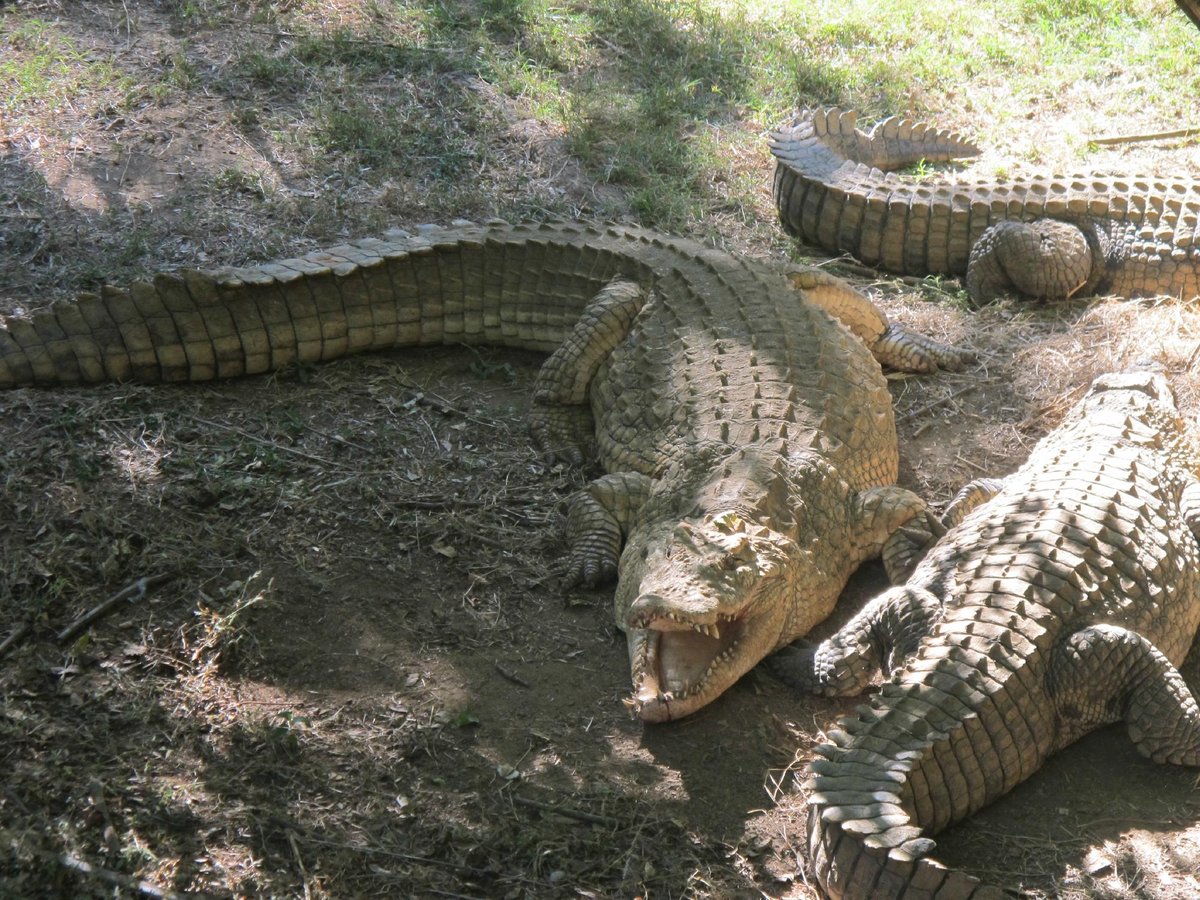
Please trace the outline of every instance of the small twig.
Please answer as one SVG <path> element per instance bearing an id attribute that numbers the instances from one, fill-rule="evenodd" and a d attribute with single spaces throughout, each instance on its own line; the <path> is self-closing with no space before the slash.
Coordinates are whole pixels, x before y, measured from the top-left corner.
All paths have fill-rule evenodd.
<path id="1" fill-rule="evenodd" d="M 494 667 L 499 674 L 507 680 L 523 688 L 531 688 L 532 685 L 514 673 L 508 671 L 501 666 L 498 662 L 494 662 Z"/>
<path id="2" fill-rule="evenodd" d="M 287 837 L 292 850 L 301 875 L 304 893 L 304 897 L 308 900 L 312 897 L 309 885 L 309 876 L 302 859 L 296 839 L 296 835 L 294 831 L 288 831 Z"/>
<path id="3" fill-rule="evenodd" d="M 414 380 L 403 374 L 397 374 L 397 381 L 414 393 L 409 399 L 403 402 L 401 406 L 410 409 L 415 405 L 419 403 L 432 407 L 447 415 L 453 415 L 461 417 L 468 421 L 488 427 L 499 427 L 505 424 L 497 420 L 474 415 L 457 406 L 452 402 L 426 389 Z M 478 352 L 472 345 L 458 344 L 454 346 L 473 351 L 477 358 L 481 358 Z"/>
<path id="4" fill-rule="evenodd" d="M 491 538 L 481 533 L 472 533 L 467 536 L 467 540 L 478 543 L 505 553 L 512 553 L 513 547 L 511 539 L 507 541 L 499 540 Z"/>
<path id="5" fill-rule="evenodd" d="M 590 824 L 598 824 L 613 827 L 619 827 L 622 823 L 618 820 L 605 816 L 598 815 L 563 807 L 543 803 L 523 797 L 514 795 L 511 798 L 514 803 Z"/>
<path id="6" fill-rule="evenodd" d="M 963 395 L 979 388 L 979 383 L 971 383 L 944 397 L 926 404 L 916 409 L 908 411 L 899 417 L 899 421 L 909 421 L 935 409 Z"/>
<path id="7" fill-rule="evenodd" d="M 1165 131 L 1127 135 L 1102 136 L 1089 139 L 1089 144 L 1100 145 L 1113 145 L 1192 137 L 1193 136 L 1200 136 L 1200 126 L 1192 126 L 1183 128 Z"/>
<path id="8" fill-rule="evenodd" d="M 91 864 L 73 854 L 68 853 L 53 857 L 64 867 L 88 877 L 151 897 L 163 900 L 182 900 L 182 898 L 206 896 L 199 894 L 181 893 L 162 888 L 150 882 Z"/>
<path id="9" fill-rule="evenodd" d="M 23 813 L 27 815 L 33 815 L 32 811 L 12 789 L 9 785 L 4 785 L 2 789 L 7 799 Z"/>
<path id="10" fill-rule="evenodd" d="M 64 643 L 74 638 L 77 634 L 117 606 L 123 600 L 142 599 L 150 588 L 160 585 L 175 577 L 174 571 L 153 576 L 143 577 L 119 591 L 77 619 L 59 633 L 55 639 L 60 643 Z"/>
<path id="11" fill-rule="evenodd" d="M 497 873 L 484 869 L 480 869 L 456 862 L 383 849 L 378 847 L 370 847 L 323 839 L 307 833 L 302 833 L 298 836 L 305 841 L 323 846 L 327 846 L 373 856 L 395 859 L 414 864 L 447 869 L 462 872 L 474 878 L 491 879 Z"/>
<path id="12" fill-rule="evenodd" d="M 848 274 L 881 282 L 890 282 L 897 281 L 912 287 L 928 287 L 925 279 L 921 277 L 906 275 L 887 274 L 845 258 L 837 258 L 829 261 L 828 265 Z"/>
<path id="13" fill-rule="evenodd" d="M 1184 371 L 1189 372 L 1194 370 L 1194 367 L 1200 354 L 1200 342 L 1198 342 L 1196 347 L 1191 354 L 1187 363 L 1184 368 Z"/>
<path id="14" fill-rule="evenodd" d="M 489 869 L 481 869 L 449 860 L 443 860 L 385 849 L 377 846 L 366 846 L 325 839 L 303 824 L 287 818 L 269 813 L 264 813 L 262 819 L 288 831 L 289 839 L 293 836 L 304 842 L 324 846 L 421 865 L 452 870 L 464 873 L 470 877 L 486 880 L 494 879 L 498 873 Z"/>
<path id="15" fill-rule="evenodd" d="M 994 473 L 975 462 L 965 457 L 960 453 L 956 455 L 956 459 L 961 463 L 971 469 L 984 475 L 991 475 Z"/>
<path id="16" fill-rule="evenodd" d="M 340 468 L 349 470 L 353 468 L 338 461 L 316 456 L 278 443 L 251 433 L 232 425 L 205 419 L 198 416 L 193 415 L 189 417 L 195 422 L 199 424 L 224 430 L 234 433 L 248 440 L 267 446 L 280 452 L 295 456 L 317 465 Z"/>
<path id="17" fill-rule="evenodd" d="M 319 429 L 311 425 L 305 424 L 303 427 L 308 431 L 348 447 L 369 453 L 372 452 L 371 448 L 365 446 L 354 442 L 334 434 Z"/>
<path id="18" fill-rule="evenodd" d="M 406 498 L 393 499 L 389 501 L 391 506 L 398 507 L 431 510 L 442 510 L 454 508 L 480 508 L 492 505 L 490 501 L 445 497 L 440 499 Z"/>
<path id="19" fill-rule="evenodd" d="M 23 623 L 15 628 L 0 644 L 0 658 L 2 658 L 12 649 L 24 639 L 31 629 L 29 623 Z"/>

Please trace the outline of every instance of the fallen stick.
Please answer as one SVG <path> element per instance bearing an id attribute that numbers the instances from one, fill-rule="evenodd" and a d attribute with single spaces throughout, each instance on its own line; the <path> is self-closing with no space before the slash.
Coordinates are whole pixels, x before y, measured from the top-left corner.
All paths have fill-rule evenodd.
<path id="1" fill-rule="evenodd" d="M 316 456 L 251 433 L 233 425 L 206 419 L 193 415 L 189 415 L 192 421 L 205 426 L 221 429 L 235 434 L 245 439 L 320 466 L 352 470 L 351 466 L 338 461 Z"/>
<path id="2" fill-rule="evenodd" d="M 517 804 L 590 824 L 595 824 L 611 826 L 618 826 L 622 824 L 619 820 L 610 817 L 599 815 L 564 807 L 543 803 L 514 794 L 510 799 Z"/>
<path id="3" fill-rule="evenodd" d="M 208 896 L 189 893 L 181 893 L 159 887 L 153 883 L 91 864 L 72 854 L 63 854 L 54 858 L 64 867 L 87 877 L 106 882 L 124 889 L 134 891 L 144 896 L 166 900 L 178 900 Z"/>
<path id="4" fill-rule="evenodd" d="M 64 643 L 74 638 L 77 634 L 117 606 L 124 599 L 142 599 L 149 589 L 175 578 L 175 573 L 169 572 L 157 575 L 143 577 L 119 591 L 77 619 L 59 633 L 56 638 L 59 643 Z"/>
<path id="5" fill-rule="evenodd" d="M 968 384 L 946 396 L 909 411 L 897 417 L 897 421 L 904 422 L 918 417 L 952 401 L 963 395 L 978 389 L 979 384 Z"/>
<path id="6" fill-rule="evenodd" d="M 15 628 L 0 644 L 0 658 L 2 658 L 19 643 L 20 643 L 31 630 L 28 623 L 23 623 Z"/>
<path id="7" fill-rule="evenodd" d="M 531 688 L 530 683 L 514 673 L 503 668 L 498 662 L 494 662 L 494 667 L 499 674 L 507 680 L 515 684 L 524 688 Z"/>
<path id="8" fill-rule="evenodd" d="M 1183 138 L 1195 136 L 1200 136 L 1200 126 L 1194 126 L 1166 131 L 1126 135 L 1102 136 L 1089 139 L 1089 144 L 1100 145 L 1113 145 Z"/>

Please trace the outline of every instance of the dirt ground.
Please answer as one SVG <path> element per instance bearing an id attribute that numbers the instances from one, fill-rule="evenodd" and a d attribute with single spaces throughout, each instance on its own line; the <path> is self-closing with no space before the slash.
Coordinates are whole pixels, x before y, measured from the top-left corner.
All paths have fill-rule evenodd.
<path id="1" fill-rule="evenodd" d="M 629 670 L 608 591 L 564 592 L 558 585 L 563 502 L 588 474 L 544 466 L 530 449 L 524 425 L 537 356 L 448 348 L 376 355 L 232 383 L 10 391 L 0 396 L 0 839 L 0 895 L 22 897 L 200 894 L 219 897 L 815 897 L 806 883 L 801 787 L 808 749 L 850 703 L 798 697 L 757 671 L 693 718 L 645 728 L 623 710 Z M 487 200 L 465 192 L 428 205 L 412 184 L 339 184 L 342 207 L 316 217 L 322 173 L 300 176 L 229 126 L 240 98 L 196 89 L 183 100 L 109 112 L 62 109 L 57 129 L 5 131 L 0 148 L 0 310 L 30 310 L 104 279 L 175 266 L 247 261 L 296 252 L 379 226 L 502 212 L 547 195 L 580 212 L 620 206 L 620 192 L 598 184 L 523 118 L 507 124 L 495 152 L 512 166 Z M 1151 359 L 1165 368 L 1190 416 L 1200 412 L 1200 311 L 1182 302 L 1104 300 L 1048 310 L 1001 303 L 970 313 L 929 287 L 856 279 L 896 319 L 979 352 L 979 363 L 964 373 L 893 379 L 906 485 L 943 504 L 966 479 L 1011 471 L 1097 372 Z M 1010 796 L 939 838 L 939 858 L 1028 897 L 1183 898 L 1200 894 L 1200 795 L 1195 772 L 1156 766 L 1138 757 L 1119 727 L 1083 739 Z M 189 35 L 157 4 L 47 6 L 43 10 L 92 53 L 127 51 L 133 41 L 160 65 L 182 53 L 198 68 L 235 37 L 217 28 Z M 732 248 L 761 255 L 783 253 L 769 216 L 769 167 L 763 154 L 760 225 L 729 235 Z M 241 184 L 212 185 L 234 163 L 285 184 L 269 201 Z M 884 583 L 873 564 L 857 575 L 827 632 Z M 1194 148 L 1155 156 L 1153 165 L 1200 174 Z M 67 632 L 77 617 L 122 594 L 92 626 Z M 1112 167 L 1137 167 L 1132 150 Z M 1195 660 L 1185 674 L 1200 688 Z"/>

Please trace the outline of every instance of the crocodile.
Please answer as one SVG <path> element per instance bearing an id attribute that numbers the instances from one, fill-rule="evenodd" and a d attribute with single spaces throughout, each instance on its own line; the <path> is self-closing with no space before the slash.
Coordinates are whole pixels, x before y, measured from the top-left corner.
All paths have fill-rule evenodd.
<path id="1" fill-rule="evenodd" d="M 940 162 L 977 155 L 979 147 L 955 133 L 897 117 L 883 119 L 867 134 L 856 127 L 857 113 L 827 108 L 808 111 L 771 135 L 771 150 L 776 159 L 774 198 L 784 229 L 804 243 L 855 257 L 866 264 L 905 275 L 965 275 L 967 292 L 977 304 L 1009 293 L 1045 301 L 1104 293 L 1128 297 L 1162 295 L 1200 297 L 1200 181 L 1090 175 L 1063 177 L 1040 176 L 1003 181 L 905 177 L 892 171 L 921 161 Z"/>
<path id="2" fill-rule="evenodd" d="M 999 898 L 1000 889 L 934 860 L 932 835 L 998 798 L 1035 772 L 1047 758 L 1097 726 L 1123 720 L 1139 752 L 1157 762 L 1200 766 L 1200 708 L 1178 671 L 1200 623 L 1200 432 L 1178 415 L 1167 381 L 1157 373 L 1143 371 L 1100 375 L 1062 423 L 1036 446 L 1028 461 L 1008 478 L 969 484 L 946 509 L 946 530 L 903 583 L 882 592 L 834 635 L 817 646 L 786 647 L 767 665 L 794 686 L 833 696 L 860 693 L 879 670 L 886 678 L 871 702 L 837 723 L 810 762 L 808 844 L 816 878 L 828 896 L 848 898 Z"/>
<path id="3" fill-rule="evenodd" d="M 23 318 L 0 320 L 0 387 L 127 381 L 196 381 L 254 374 L 361 351 L 444 343 L 490 344 L 549 353 L 535 381 L 530 426 L 536 444 L 555 460 L 578 464 L 594 459 L 607 472 L 587 486 L 568 506 L 566 584 L 593 587 L 616 577 L 615 619 L 626 632 L 633 688 L 629 704 L 645 722 L 679 718 L 708 704 L 765 656 L 827 617 L 852 570 L 924 506 L 915 494 L 897 487 L 898 449 L 890 398 L 879 362 L 917 372 L 962 365 L 968 356 L 892 325 L 867 299 L 830 275 L 740 258 L 696 242 L 628 227 L 564 223 L 514 225 L 457 223 L 450 228 L 387 234 L 268 264 L 163 274 L 125 288 L 109 287 Z"/>

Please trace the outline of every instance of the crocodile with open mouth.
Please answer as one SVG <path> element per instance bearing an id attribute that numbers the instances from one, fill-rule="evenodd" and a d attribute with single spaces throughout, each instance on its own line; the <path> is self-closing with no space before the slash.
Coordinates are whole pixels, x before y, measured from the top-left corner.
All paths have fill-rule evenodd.
<path id="1" fill-rule="evenodd" d="M 847 285 L 817 271 L 788 271 L 687 240 L 627 227 L 561 223 L 523 225 L 458 223 L 451 228 L 389 234 L 274 263 L 171 274 L 0 321 L 0 387 L 124 381 L 198 381 L 265 372 L 299 362 L 324 361 L 358 351 L 447 343 L 489 344 L 550 352 L 536 382 L 531 427 L 536 442 L 553 457 L 577 464 L 594 455 L 606 472 L 574 499 L 569 512 L 568 580 L 593 586 L 616 577 L 616 621 L 628 634 L 635 711 L 647 722 L 677 718 L 705 706 L 773 650 L 803 634 L 828 615 L 852 570 L 924 506 L 916 496 L 895 486 L 899 458 L 891 402 L 879 361 L 914 371 L 961 365 L 963 356 L 888 324 L 882 314 Z"/>

